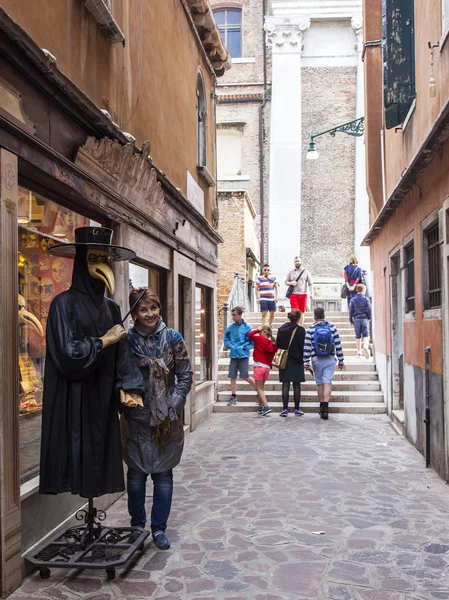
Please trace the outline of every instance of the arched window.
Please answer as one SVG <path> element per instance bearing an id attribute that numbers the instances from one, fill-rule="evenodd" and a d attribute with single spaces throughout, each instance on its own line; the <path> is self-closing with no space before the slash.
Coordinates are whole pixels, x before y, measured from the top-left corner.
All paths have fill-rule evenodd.
<path id="1" fill-rule="evenodd" d="M 204 85 L 204 81 L 201 73 L 199 72 L 197 77 L 196 98 L 197 137 L 197 165 L 200 166 L 206 167 L 207 151 L 206 132 L 206 128 L 207 106 Z"/>
<path id="2" fill-rule="evenodd" d="M 238 58 L 242 57 L 242 11 L 237 8 L 221 8 L 213 11 L 215 19 L 223 40 L 232 58 Z"/>

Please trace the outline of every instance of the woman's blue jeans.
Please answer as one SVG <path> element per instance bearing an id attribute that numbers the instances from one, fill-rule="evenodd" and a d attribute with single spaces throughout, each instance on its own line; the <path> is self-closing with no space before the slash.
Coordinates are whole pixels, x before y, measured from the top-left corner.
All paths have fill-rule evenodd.
<path id="1" fill-rule="evenodd" d="M 153 503 L 151 513 L 151 529 L 153 536 L 157 531 L 166 531 L 167 523 L 171 508 L 173 491 L 173 474 L 172 470 L 159 473 L 151 473 L 151 478 L 153 482 Z M 146 485 L 148 474 L 129 468 L 127 475 L 128 509 L 131 519 L 131 527 L 144 527 L 147 520 L 145 505 Z"/>

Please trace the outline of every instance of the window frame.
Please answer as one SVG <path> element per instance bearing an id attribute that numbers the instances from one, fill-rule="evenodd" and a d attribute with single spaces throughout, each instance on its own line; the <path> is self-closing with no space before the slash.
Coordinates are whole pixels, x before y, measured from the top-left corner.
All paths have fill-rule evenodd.
<path id="1" fill-rule="evenodd" d="M 213 6 L 214 20 L 216 12 L 225 11 L 225 23 L 222 25 L 216 23 L 218 29 L 222 38 L 223 42 L 231 55 L 231 59 L 240 59 L 244 58 L 243 35 L 243 6 L 230 3 L 226 3 L 222 5 Z M 227 41 L 228 39 L 228 32 L 229 28 L 232 31 L 238 30 L 240 33 L 240 51 L 239 56 L 233 56 L 229 50 Z M 227 11 L 232 11 L 240 13 L 240 20 L 238 26 L 232 24 L 229 26 L 227 22 Z M 223 37 L 221 29 L 224 29 L 225 38 Z"/>
<path id="2" fill-rule="evenodd" d="M 224 181 L 240 180 L 243 176 L 243 147 L 244 139 L 243 128 L 229 126 L 231 127 L 217 127 L 217 152 L 216 150 L 217 158 L 217 180 Z M 223 169 L 223 163 L 220 164 L 222 154 L 219 150 L 220 135 L 223 141 L 225 137 L 231 138 L 238 141 L 239 159 L 239 166 L 235 173 L 225 173 L 219 168 Z M 235 150 L 237 153 L 237 144 Z"/>
<path id="3" fill-rule="evenodd" d="M 443 242 L 441 233 L 441 226 L 437 210 L 422 221 L 422 277 L 423 307 L 424 317 L 431 318 L 441 318 L 443 289 L 442 256 L 441 246 Z M 434 255 L 437 257 L 437 269 L 432 269 L 434 277 L 438 277 L 439 286 L 430 290 L 431 280 L 431 269 L 429 252 L 429 234 L 436 232 L 437 234 L 437 240 L 433 242 L 430 246 L 436 250 Z M 439 303 L 435 304 L 431 301 L 431 294 L 439 294 Z"/>
<path id="4" fill-rule="evenodd" d="M 405 314 L 414 314 L 416 307 L 416 288 L 415 265 L 415 247 L 414 240 L 413 238 L 403 247 L 403 255 L 405 275 Z M 412 290 L 410 289 L 411 283 L 410 273 L 413 273 L 412 282 Z M 410 260 L 409 253 L 411 249 L 413 252 L 413 256 Z M 410 295 L 411 290 L 414 294 Z M 411 263 L 413 267 L 410 267 Z"/>
<path id="5" fill-rule="evenodd" d="M 212 289 L 202 284 L 196 283 L 194 296 L 195 300 L 195 341 L 194 364 L 194 379 L 196 385 L 200 385 L 206 382 L 212 381 L 212 372 L 213 362 L 212 357 L 213 335 L 213 304 Z M 205 347 L 206 371 L 205 378 L 201 378 L 201 361 L 204 358 L 201 354 L 197 355 L 197 349 L 196 345 L 198 341 L 201 342 L 197 335 L 196 324 L 197 313 L 196 298 L 196 291 L 198 288 L 201 292 L 201 302 L 200 315 L 203 308 L 203 296 L 205 301 L 204 326 L 205 324 Z M 201 359 L 197 366 L 197 358 Z M 203 328 L 203 323 L 200 323 L 200 328 Z"/>

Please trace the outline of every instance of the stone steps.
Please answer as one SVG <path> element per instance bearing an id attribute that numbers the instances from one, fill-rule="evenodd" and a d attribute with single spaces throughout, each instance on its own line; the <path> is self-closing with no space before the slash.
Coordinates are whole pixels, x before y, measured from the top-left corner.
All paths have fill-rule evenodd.
<path id="1" fill-rule="evenodd" d="M 355 401 L 361 403 L 373 403 L 378 402 L 383 403 L 383 393 L 380 391 L 367 392 L 361 393 L 357 391 L 340 390 L 332 389 L 332 397 L 335 402 L 348 403 Z M 238 400 L 243 403 L 247 402 L 255 404 L 256 392 L 249 387 L 249 391 L 242 391 L 238 393 Z M 269 404 L 277 402 L 281 403 L 281 390 L 267 391 L 266 397 Z M 318 399 L 318 395 L 315 387 L 314 391 L 310 391 L 301 394 L 302 401 L 307 402 L 312 402 Z M 230 396 L 229 390 L 218 392 L 217 397 L 217 402 L 227 402 Z M 292 389 L 290 393 L 292 400 L 293 398 Z"/>
<path id="2" fill-rule="evenodd" d="M 345 374 L 348 371 L 353 372 L 351 371 L 376 372 L 376 368 L 374 363 L 372 359 L 368 360 L 364 359 L 365 358 L 357 359 L 354 357 L 349 357 L 345 362 L 346 370 L 341 372 L 341 374 Z M 220 357 L 218 360 L 218 372 L 227 372 L 229 364 L 229 357 Z M 272 369 L 271 374 L 277 374 L 278 371 L 276 369 Z"/>
<path id="3" fill-rule="evenodd" d="M 336 399 L 329 403 L 329 413 L 336 413 L 365 414 L 385 414 L 385 406 L 383 402 L 340 402 Z M 216 402 L 214 405 L 214 412 L 228 413 L 251 412 L 255 412 L 255 417 L 259 418 L 257 414 L 257 407 L 255 402 L 241 402 L 239 401 L 237 405 L 227 406 L 225 402 Z M 319 401 L 314 402 L 302 401 L 300 407 L 306 413 L 318 413 L 319 407 Z M 282 403 L 278 402 L 274 402 L 269 404 L 272 411 L 271 415 L 275 415 L 282 410 Z M 291 404 L 288 411 L 293 415 L 294 408 Z M 260 418 L 269 418 L 269 415 Z"/>
<path id="4" fill-rule="evenodd" d="M 346 391 L 369 392 L 376 392 L 381 390 L 379 381 L 338 380 L 334 380 L 333 385 L 333 392 L 338 394 L 342 390 Z M 282 382 L 270 380 L 266 382 L 264 387 L 266 393 L 273 392 L 281 392 Z M 311 378 L 301 384 L 302 393 L 316 390 L 316 385 L 313 379 Z M 249 387 L 248 383 L 237 380 L 237 391 L 239 394 L 247 391 Z M 229 392 L 229 380 L 218 383 L 218 392 Z"/>
<path id="5" fill-rule="evenodd" d="M 378 377 L 376 371 L 367 371 L 367 372 L 351 370 L 347 370 L 339 372 L 337 370 L 334 375 L 334 382 L 341 381 L 356 381 L 361 382 L 372 381 L 378 381 Z M 227 367 L 221 369 L 218 373 L 218 382 L 229 382 Z M 275 369 L 270 372 L 270 375 L 266 385 L 270 382 L 278 382 L 278 371 Z"/>

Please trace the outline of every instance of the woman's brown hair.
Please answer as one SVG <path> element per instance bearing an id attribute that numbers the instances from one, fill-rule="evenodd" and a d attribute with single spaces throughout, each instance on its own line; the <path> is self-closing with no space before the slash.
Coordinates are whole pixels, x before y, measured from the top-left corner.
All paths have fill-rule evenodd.
<path id="1" fill-rule="evenodd" d="M 288 314 L 287 317 L 290 321 L 290 322 L 294 323 L 298 322 L 302 315 L 302 313 L 300 310 L 296 309 L 292 309 Z"/>
<path id="2" fill-rule="evenodd" d="M 149 288 L 147 288 L 145 293 L 140 301 L 154 302 L 158 307 L 161 310 L 161 303 L 157 295 Z M 132 307 L 144 290 L 145 288 L 133 288 L 129 295 L 129 306 Z M 132 312 L 133 317 L 137 309 L 139 305 L 137 305 Z"/>

